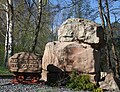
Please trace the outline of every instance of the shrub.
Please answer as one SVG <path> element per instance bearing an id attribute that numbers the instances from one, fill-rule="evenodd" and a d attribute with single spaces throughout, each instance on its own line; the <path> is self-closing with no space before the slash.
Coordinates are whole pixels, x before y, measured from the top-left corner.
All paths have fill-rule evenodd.
<path id="1" fill-rule="evenodd" d="M 88 75 L 78 75 L 76 71 L 73 71 L 71 75 L 70 74 L 70 78 L 66 86 L 71 89 L 76 91 L 85 90 L 96 92 L 103 92 L 102 89 L 96 87 L 96 85 L 94 83 L 90 82 L 90 76 Z"/>

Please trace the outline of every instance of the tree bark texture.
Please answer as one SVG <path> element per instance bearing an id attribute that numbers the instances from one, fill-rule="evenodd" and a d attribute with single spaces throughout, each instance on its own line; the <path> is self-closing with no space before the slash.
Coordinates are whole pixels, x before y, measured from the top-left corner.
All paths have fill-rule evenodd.
<path id="1" fill-rule="evenodd" d="M 41 25 L 42 11 L 42 0 L 39 0 L 38 4 L 39 2 L 38 9 L 38 23 L 36 27 L 35 34 L 35 36 L 33 40 L 32 45 L 30 50 L 32 51 L 30 52 L 34 52 L 34 51 L 36 47 L 39 33 Z"/>
<path id="2" fill-rule="evenodd" d="M 5 44 L 5 57 L 4 61 L 5 59 L 4 63 L 5 61 L 5 67 L 7 64 L 8 58 L 13 55 L 13 34 L 12 36 L 13 32 L 14 26 L 13 16 L 14 18 L 13 9 L 13 4 L 12 0 L 7 0 L 7 4 L 6 9 L 7 12 L 6 13 L 7 27 L 6 33 Z"/>
<path id="3" fill-rule="evenodd" d="M 116 74 L 115 72 L 116 76 L 118 76 L 119 70 L 119 60 L 117 56 L 117 54 L 115 50 L 115 44 L 112 38 L 113 38 L 113 31 L 110 21 L 110 15 L 109 11 L 108 0 L 105 0 L 106 9 L 107 15 L 107 19 L 106 20 L 108 28 L 110 32 L 110 39 L 112 43 L 111 44 L 112 48 L 113 58 L 115 62 L 116 69 L 115 70 Z"/>
<path id="4" fill-rule="evenodd" d="M 106 13 L 102 13 L 104 12 L 103 9 L 102 4 L 102 0 L 98 0 L 99 9 L 101 21 L 102 21 L 102 27 L 103 27 L 105 31 L 104 31 L 106 35 L 105 38 L 106 36 L 106 48 L 107 60 L 107 64 L 109 64 L 109 68 L 112 68 L 112 62 L 114 61 L 111 61 L 111 57 L 114 59 L 115 65 L 116 68 L 114 72 L 115 72 L 116 75 L 116 77 L 119 72 L 119 60 L 117 56 L 117 54 L 115 50 L 115 44 L 112 38 L 113 38 L 113 32 L 112 27 L 110 21 L 110 15 L 109 11 L 108 0 L 105 0 L 105 5 Z M 106 29 L 105 22 L 108 27 L 108 30 L 106 30 Z M 108 40 L 111 40 L 111 43 L 109 44 L 108 45 Z M 110 55 L 110 50 L 112 50 L 112 54 L 113 56 Z M 112 47 L 111 49 L 109 45 L 113 46 Z"/>

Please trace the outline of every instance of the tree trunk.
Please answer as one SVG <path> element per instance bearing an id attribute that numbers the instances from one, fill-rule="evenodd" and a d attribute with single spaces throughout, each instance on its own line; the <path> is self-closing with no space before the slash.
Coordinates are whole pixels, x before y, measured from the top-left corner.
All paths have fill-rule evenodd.
<path id="1" fill-rule="evenodd" d="M 5 64 L 6 67 L 8 59 L 8 58 L 13 55 L 13 38 L 12 33 L 13 35 L 13 28 L 14 30 L 13 26 L 14 28 L 13 19 L 13 4 L 12 0 L 7 0 L 7 4 L 6 9 L 7 12 L 6 13 L 7 27 L 6 35 L 5 42 L 5 62 L 4 60 Z"/>
<path id="2" fill-rule="evenodd" d="M 108 67 L 111 68 L 111 65 L 110 54 L 108 40 L 108 35 L 107 37 L 108 32 L 106 30 L 104 17 L 103 14 L 104 16 L 103 11 L 102 4 L 102 0 L 98 0 L 98 6 L 101 20 L 103 29 L 104 29 L 104 31 L 105 37 L 104 35 L 106 42 L 106 49 L 105 47 L 106 51 L 106 56 Z"/>
<path id="3" fill-rule="evenodd" d="M 103 15 L 103 14 L 102 10 L 103 12 L 102 5 L 102 0 L 98 0 L 98 5 L 100 16 L 102 22 L 102 26 L 104 30 L 105 30 L 105 23 Z M 106 31 L 103 32 L 107 33 L 106 32 Z"/>
<path id="4" fill-rule="evenodd" d="M 8 39 L 9 40 L 8 34 L 9 36 L 8 31 L 8 6 L 6 6 L 6 21 L 7 25 L 6 23 L 7 27 L 6 25 L 7 29 L 6 27 L 7 30 L 6 30 L 5 43 L 5 51 L 4 62 L 5 67 L 6 66 L 8 59 L 8 41 L 9 43 Z"/>
<path id="5" fill-rule="evenodd" d="M 110 15 L 109 11 L 108 0 L 105 0 L 106 9 L 107 15 L 106 21 L 107 23 L 108 28 L 110 32 L 110 39 L 112 43 L 111 44 L 112 48 L 113 58 L 115 62 L 116 69 L 115 70 L 115 76 L 118 76 L 119 70 L 119 60 L 117 56 L 117 54 L 115 50 L 115 44 L 112 38 L 113 38 L 113 31 L 110 21 Z"/>
<path id="6" fill-rule="evenodd" d="M 36 27 L 35 33 L 35 37 L 34 37 L 30 51 L 33 52 L 34 52 L 34 51 L 36 47 L 39 33 L 41 25 L 42 11 L 42 0 L 39 0 L 38 4 L 39 2 L 38 9 L 38 23 Z"/>

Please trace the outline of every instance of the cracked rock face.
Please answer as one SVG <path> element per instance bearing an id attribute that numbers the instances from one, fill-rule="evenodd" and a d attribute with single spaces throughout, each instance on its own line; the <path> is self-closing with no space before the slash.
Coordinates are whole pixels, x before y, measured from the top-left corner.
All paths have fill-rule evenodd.
<path id="1" fill-rule="evenodd" d="M 103 39 L 103 33 L 102 29 L 101 31 L 102 27 L 96 23 L 86 19 L 76 18 L 71 18 L 67 20 L 60 26 L 60 27 L 58 31 L 58 41 L 65 42 L 67 42 L 76 41 L 76 40 L 84 42 L 90 44 L 94 44 L 92 43 L 96 44 L 100 43 L 100 39 Z"/>
<path id="2" fill-rule="evenodd" d="M 94 50 L 90 45 L 82 43 L 80 44 L 77 42 L 61 42 L 55 41 L 57 42 L 50 42 L 46 45 L 44 53 L 42 60 L 42 65 L 43 71 L 42 75 L 43 80 L 46 80 L 47 82 L 47 76 L 44 70 L 48 70 L 50 73 L 50 71 L 55 72 L 57 72 L 57 70 L 62 72 L 63 71 L 72 72 L 73 70 L 74 69 L 80 72 L 87 73 L 98 73 L 100 68 L 99 67 L 100 63 L 99 65 L 100 59 L 100 52 L 98 50 Z M 51 64 L 51 68 L 52 69 L 48 68 Z"/>
<path id="3" fill-rule="evenodd" d="M 82 72 L 91 73 L 98 71 L 100 70 L 96 70 L 95 65 L 98 69 L 100 60 L 99 56 L 100 58 L 99 52 L 98 50 L 94 50 L 90 45 L 86 44 L 80 44 L 76 42 L 51 42 L 47 44 L 45 50 L 43 57 L 42 68 L 46 70 L 47 70 L 47 66 L 50 64 L 52 64 L 57 67 L 61 69 L 62 70 L 64 70 L 64 67 L 66 71 L 73 71 L 71 70 L 75 69 Z"/>

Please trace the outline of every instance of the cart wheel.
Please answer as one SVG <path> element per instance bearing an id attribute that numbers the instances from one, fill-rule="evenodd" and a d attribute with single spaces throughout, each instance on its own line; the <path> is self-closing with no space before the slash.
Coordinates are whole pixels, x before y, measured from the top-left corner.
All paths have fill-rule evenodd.
<path id="1" fill-rule="evenodd" d="M 24 75 L 18 75 L 17 74 L 16 79 L 21 82 L 24 80 L 25 80 L 25 79 Z"/>
<path id="2" fill-rule="evenodd" d="M 38 82 L 39 80 L 39 76 L 37 75 L 31 75 L 30 78 L 31 78 L 31 82 L 34 83 Z"/>

